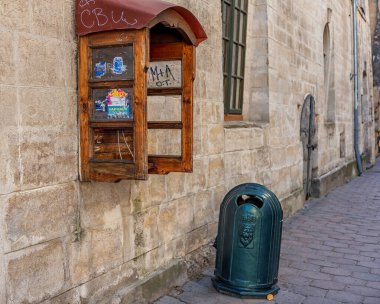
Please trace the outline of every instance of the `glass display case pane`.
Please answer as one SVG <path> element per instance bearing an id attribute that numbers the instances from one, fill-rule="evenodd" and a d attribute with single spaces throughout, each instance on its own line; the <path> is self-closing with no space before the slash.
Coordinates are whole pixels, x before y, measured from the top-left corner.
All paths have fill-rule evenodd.
<path id="1" fill-rule="evenodd" d="M 116 88 L 114 89 L 94 89 L 92 92 L 92 99 L 94 103 L 93 108 L 93 113 L 92 118 L 95 120 L 133 120 L 133 88 Z"/>
<path id="2" fill-rule="evenodd" d="M 150 62 L 150 66 L 148 70 L 148 88 L 160 89 L 167 88 L 182 88 L 182 63 L 179 59 L 174 61 L 156 61 Z"/>
<path id="3" fill-rule="evenodd" d="M 133 63 L 133 49 L 132 44 L 128 46 L 121 46 L 101 48 L 94 48 L 92 51 L 92 69 L 90 77 L 94 80 L 106 81 L 113 80 L 132 80 L 134 76 Z"/>
<path id="4" fill-rule="evenodd" d="M 148 129 L 148 155 L 162 155 L 181 156 L 182 152 L 181 146 L 182 138 L 182 130 L 160 129 Z"/>
<path id="5" fill-rule="evenodd" d="M 94 128 L 93 131 L 93 158 L 105 160 L 109 159 L 114 160 L 134 160 L 134 150 L 133 129 L 131 128 L 110 129 L 102 128 Z"/>
<path id="6" fill-rule="evenodd" d="M 148 121 L 182 121 L 182 95 L 174 95 L 172 96 L 148 96 L 147 102 L 148 114 Z"/>

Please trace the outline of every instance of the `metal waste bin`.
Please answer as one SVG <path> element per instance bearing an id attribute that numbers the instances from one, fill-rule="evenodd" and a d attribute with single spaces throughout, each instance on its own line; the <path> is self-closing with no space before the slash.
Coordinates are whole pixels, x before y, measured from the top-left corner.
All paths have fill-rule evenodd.
<path id="1" fill-rule="evenodd" d="M 243 298 L 264 298 L 271 299 L 279 291 L 279 287 L 275 285 L 278 281 L 278 277 L 283 213 L 280 203 L 275 194 L 262 185 L 251 183 L 240 185 L 232 189 L 225 197 L 220 207 L 220 211 L 218 233 L 215 246 L 217 249 L 215 271 L 212 280 L 214 287 L 220 292 Z"/>

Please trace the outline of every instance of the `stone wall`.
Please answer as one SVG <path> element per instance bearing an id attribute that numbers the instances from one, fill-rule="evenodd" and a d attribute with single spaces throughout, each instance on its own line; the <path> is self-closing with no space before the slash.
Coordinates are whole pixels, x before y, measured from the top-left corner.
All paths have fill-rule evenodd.
<path id="1" fill-rule="evenodd" d="M 0 137 L 2 143 L 0 147 L 1 256 L 0 303 L 37 302 L 56 295 L 71 288 L 68 259 L 70 239 L 77 219 L 78 199 L 78 164 L 77 149 L 78 143 L 76 77 L 76 40 L 74 32 L 73 1 L 8 1 L 0 0 L 0 56 L 1 128 Z"/>
<path id="2" fill-rule="evenodd" d="M 123 181 L 117 184 L 99 183 L 82 183 L 78 181 L 78 135 L 76 77 L 77 40 L 74 31 L 74 0 L 37 1 L 25 0 L 0 1 L 0 89 L 1 95 L 0 216 L 0 303 L 112 303 L 131 302 L 142 303 L 159 295 L 159 287 L 163 288 L 185 279 L 183 260 L 196 257 L 200 249 L 215 239 L 220 202 L 227 191 L 235 185 L 245 182 L 257 182 L 269 186 L 280 199 L 287 217 L 303 206 L 303 150 L 299 135 L 301 110 L 304 96 L 308 93 L 315 94 L 317 104 L 318 146 L 314 159 L 314 178 L 318 177 L 351 162 L 354 158 L 352 137 L 353 84 L 349 77 L 352 72 L 352 21 L 350 1 L 325 1 L 249 0 L 248 33 L 246 71 L 246 90 L 244 96 L 244 121 L 228 123 L 223 122 L 223 101 L 221 10 L 219 0 L 172 0 L 192 11 L 204 26 L 209 38 L 197 48 L 197 71 L 194 89 L 194 172 L 190 174 L 174 173 L 165 176 L 149 175 L 148 181 Z M 331 12 L 335 59 L 336 123 L 325 124 L 326 111 L 323 82 L 323 32 L 328 16 L 328 8 Z M 368 23 L 360 18 L 361 62 L 367 60 L 369 82 L 371 62 Z M 344 137 L 345 157 L 340 154 L 342 132 Z M 152 278 L 158 272 L 161 284 Z"/>
<path id="3" fill-rule="evenodd" d="M 280 1 L 268 1 L 269 39 L 269 101 L 271 117 L 270 128 L 274 128 L 269 139 L 271 150 L 274 145 L 289 145 L 295 148 L 299 143 L 299 121 L 304 96 L 309 93 L 315 96 L 316 102 L 316 149 L 313 153 L 313 166 L 312 175 L 314 179 L 338 168 L 342 168 L 354 158 L 353 141 L 353 111 L 354 83 L 352 79 L 353 69 L 353 55 L 352 10 L 351 1 L 318 1 L 310 2 L 304 1 L 294 2 Z M 359 83 L 360 88 L 359 107 L 361 125 L 360 148 L 362 152 L 370 151 L 369 159 L 373 162 L 373 130 L 373 118 L 372 114 L 373 102 L 371 57 L 369 19 L 364 13 L 358 13 L 359 31 Z M 332 82 L 333 98 L 326 100 L 326 89 L 324 80 L 323 33 L 327 23 L 330 30 L 330 44 L 331 54 L 330 65 Z M 366 69 L 367 85 L 366 101 L 362 103 L 363 87 L 363 74 Z M 366 10 L 368 15 L 368 2 L 364 1 Z M 335 115 L 330 115 L 331 108 L 335 109 Z M 295 163 L 300 161 L 298 152 Z M 278 141 L 273 142 L 275 136 Z M 327 103 L 334 102 L 333 106 Z M 329 115 L 333 117 L 332 121 Z M 364 107 L 360 106 L 365 103 Z"/>
<path id="4" fill-rule="evenodd" d="M 359 139 L 360 137 L 361 152 L 365 155 L 367 164 L 370 166 L 375 160 L 375 147 L 376 143 L 375 128 L 375 109 L 379 101 L 375 99 L 373 74 L 374 75 L 372 64 L 373 62 L 372 49 L 372 45 L 368 43 L 371 39 L 370 14 L 370 8 L 367 1 L 363 1 L 363 10 L 360 10 L 360 18 L 358 30 L 359 50 L 359 112 L 360 132 Z"/>
<path id="5" fill-rule="evenodd" d="M 373 66 L 373 72 L 374 106 L 375 124 L 376 130 L 376 134 L 379 135 L 380 133 L 380 29 L 379 8 L 379 4 L 378 0 L 374 1 L 370 1 L 371 33 L 372 42 Z"/>

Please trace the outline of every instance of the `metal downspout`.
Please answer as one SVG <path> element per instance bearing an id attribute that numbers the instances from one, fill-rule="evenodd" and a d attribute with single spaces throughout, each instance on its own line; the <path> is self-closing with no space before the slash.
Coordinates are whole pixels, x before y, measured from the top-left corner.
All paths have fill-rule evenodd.
<path id="1" fill-rule="evenodd" d="M 358 175 L 361 176 L 363 171 L 362 166 L 361 155 L 359 145 L 359 128 L 358 105 L 359 89 L 358 66 L 358 32 L 357 9 L 357 0 L 353 0 L 353 31 L 354 53 L 354 145 L 356 161 L 357 163 Z"/>
<path id="2" fill-rule="evenodd" d="M 316 147 L 313 143 L 313 137 L 315 133 L 314 119 L 315 113 L 315 101 L 313 96 L 309 95 L 305 98 L 310 98 L 310 110 L 309 117 L 308 136 L 308 140 L 307 147 L 308 151 L 307 162 L 307 170 L 306 191 L 306 199 L 310 198 L 311 194 L 311 158 L 312 152 L 315 148 Z"/>

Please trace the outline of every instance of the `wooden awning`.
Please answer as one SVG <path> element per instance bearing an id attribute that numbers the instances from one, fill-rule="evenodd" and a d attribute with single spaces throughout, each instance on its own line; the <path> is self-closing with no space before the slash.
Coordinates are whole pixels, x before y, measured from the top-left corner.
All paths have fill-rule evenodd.
<path id="1" fill-rule="evenodd" d="M 146 27 L 151 28 L 158 23 L 162 23 L 173 28 L 177 28 L 188 37 L 191 42 L 196 45 L 207 39 L 207 35 L 196 17 L 188 10 L 180 6 L 159 0 L 76 0 L 76 33 L 81 36 L 92 33 L 120 29 L 140 29 Z"/>

